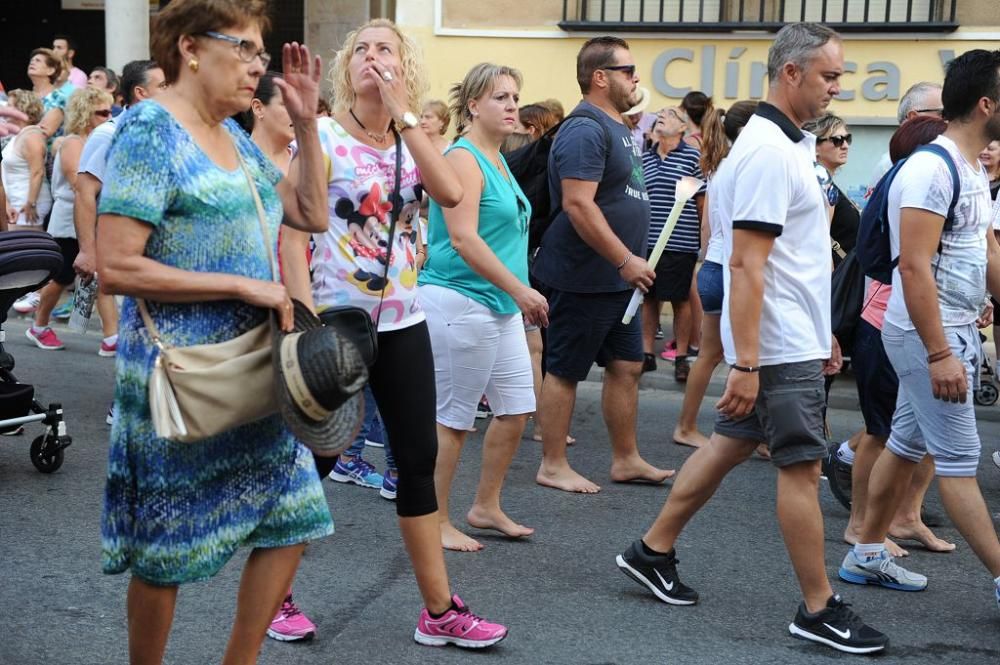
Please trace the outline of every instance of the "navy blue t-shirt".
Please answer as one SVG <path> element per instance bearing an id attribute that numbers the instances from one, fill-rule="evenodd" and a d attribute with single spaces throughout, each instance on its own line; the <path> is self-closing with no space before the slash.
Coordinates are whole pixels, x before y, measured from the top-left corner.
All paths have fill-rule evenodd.
<path id="1" fill-rule="evenodd" d="M 569 118 L 559 130 L 549 155 L 548 175 L 551 200 L 556 207 L 562 200 L 562 178 L 598 182 L 595 200 L 613 231 L 635 256 L 646 257 L 647 235 L 650 217 L 650 203 L 644 181 L 641 154 L 628 128 L 588 102 L 581 102 L 580 107 L 600 117 L 603 128 L 590 118 Z M 631 286 L 621 278 L 615 264 L 610 263 L 583 241 L 573 227 L 566 212 L 561 209 L 542 239 L 541 245 L 532 266 L 532 274 L 544 284 L 562 291 L 581 293 L 604 293 L 631 290 Z"/>

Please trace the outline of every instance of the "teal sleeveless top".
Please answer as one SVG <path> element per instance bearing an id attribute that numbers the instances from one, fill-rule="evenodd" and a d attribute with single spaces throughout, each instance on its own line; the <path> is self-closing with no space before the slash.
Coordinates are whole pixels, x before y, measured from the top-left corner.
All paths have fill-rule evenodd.
<path id="1" fill-rule="evenodd" d="M 524 284 L 528 284 L 527 250 L 528 246 L 528 222 L 532 216 L 530 203 L 509 170 L 502 156 L 501 161 L 507 178 L 500 172 L 495 164 L 468 140 L 463 137 L 447 150 L 467 149 L 476 159 L 483 176 L 484 185 L 480 200 L 478 234 L 506 267 Z M 513 298 L 474 271 L 452 247 L 441 207 L 432 199 L 429 204 L 428 249 L 427 261 L 418 279 L 418 284 L 431 284 L 458 291 L 500 314 L 514 314 L 520 312 Z"/>

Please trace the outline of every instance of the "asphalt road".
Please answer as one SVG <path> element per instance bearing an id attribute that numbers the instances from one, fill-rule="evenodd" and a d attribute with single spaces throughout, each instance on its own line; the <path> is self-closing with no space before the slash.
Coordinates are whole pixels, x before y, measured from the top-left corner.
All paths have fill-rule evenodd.
<path id="1" fill-rule="evenodd" d="M 575 496 L 539 487 L 532 481 L 540 453 L 538 445 L 526 439 L 512 467 L 504 501 L 509 514 L 538 530 L 532 539 L 517 543 L 478 533 L 487 548 L 478 554 L 447 554 L 454 588 L 476 612 L 510 625 L 510 638 L 485 654 L 419 647 L 411 639 L 421 602 L 395 524 L 394 509 L 376 491 L 324 483 L 338 533 L 309 547 L 294 587 L 298 603 L 319 626 L 317 638 L 308 644 L 266 643 L 259 661 L 266 664 L 391 663 L 395 664 L 481 662 L 575 665 L 651 663 L 758 663 L 802 665 L 854 658 L 791 638 L 786 631 L 800 598 L 774 517 L 775 474 L 770 464 L 756 458 L 734 471 L 677 544 L 682 579 L 701 593 L 702 601 L 695 607 L 665 606 L 616 570 L 614 559 L 654 518 L 670 488 L 613 485 L 608 480 L 609 448 L 600 415 L 600 385 L 586 382 L 580 388 L 573 432 L 581 442 L 570 453 L 574 466 L 605 487 L 597 496 Z M 37 351 L 23 336 L 24 322 L 10 321 L 8 347 L 17 357 L 19 378 L 35 384 L 42 401 L 62 401 L 73 441 L 60 472 L 42 476 L 30 463 L 27 445 L 40 428 L 29 428 L 28 436 L 0 438 L 0 665 L 73 664 L 118 664 L 127 662 L 124 599 L 127 576 L 102 576 L 99 561 L 99 525 L 109 431 L 103 420 L 112 394 L 113 362 L 97 357 L 98 336 L 65 334 L 66 352 Z M 1000 662 L 1000 615 L 992 599 L 990 578 L 963 542 L 954 554 L 940 555 L 913 549 L 907 565 L 930 576 L 930 588 L 919 595 L 833 583 L 870 623 L 891 635 L 891 650 L 878 663 L 944 662 L 982 665 Z M 231 621 L 243 552 L 212 581 L 182 588 L 166 662 L 187 665 L 219 662 Z M 682 396 L 669 382 L 666 368 L 649 384 L 671 389 L 643 389 L 640 407 L 640 448 L 652 463 L 679 468 L 690 451 L 669 441 Z M 846 549 L 840 538 L 848 515 L 823 488 L 820 495 L 826 521 L 828 569 L 832 577 Z M 462 516 L 474 493 L 480 435 L 472 436 L 455 484 L 453 514 Z M 1000 473 L 985 456 L 979 475 L 992 510 L 1000 511 Z M 860 424 L 859 415 L 848 409 L 833 409 L 831 419 L 835 436 L 845 438 Z M 984 420 L 980 425 L 986 452 L 996 447 L 1000 424 Z M 931 494 L 927 507 L 942 513 L 936 493 Z M 959 538 L 952 527 L 937 530 L 945 538 Z M 368 457 L 381 466 L 381 452 L 369 450 Z M 706 409 L 701 426 L 707 431 L 712 415 Z"/>

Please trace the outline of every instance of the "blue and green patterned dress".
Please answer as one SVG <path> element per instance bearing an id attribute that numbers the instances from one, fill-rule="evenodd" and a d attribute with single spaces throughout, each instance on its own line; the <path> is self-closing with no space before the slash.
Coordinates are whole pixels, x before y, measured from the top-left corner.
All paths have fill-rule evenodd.
<path id="1" fill-rule="evenodd" d="M 144 327 L 133 298 L 124 299 L 118 342 L 115 407 L 116 420 L 112 429 L 102 531 L 104 572 L 117 574 L 130 568 L 133 574 L 150 584 L 169 585 L 206 579 L 216 574 L 240 546 L 277 547 L 299 543 L 333 533 L 333 525 L 311 453 L 291 435 L 276 415 L 196 443 L 178 443 L 158 438 L 151 423 L 147 381 L 157 354 Z M 189 271 L 237 274 L 257 279 L 270 279 L 270 268 L 252 195 L 242 169 L 227 171 L 214 164 L 165 108 L 153 101 L 144 101 L 122 116 L 109 153 L 99 212 L 135 218 L 152 226 L 144 255 L 163 264 Z M 165 340 L 176 346 L 223 342 L 265 321 L 267 311 L 236 300 L 184 304 L 147 304 Z M 282 206 L 274 185 L 283 177 L 233 121 L 225 123 L 252 175 L 265 207 L 273 242 L 282 217 Z M 113 222 L 101 221 L 101 233 L 115 233 Z"/>

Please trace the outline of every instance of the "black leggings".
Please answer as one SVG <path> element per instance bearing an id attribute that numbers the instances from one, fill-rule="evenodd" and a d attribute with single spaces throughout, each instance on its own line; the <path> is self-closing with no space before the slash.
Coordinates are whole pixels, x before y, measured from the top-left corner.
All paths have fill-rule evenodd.
<path id="1" fill-rule="evenodd" d="M 399 469 L 396 508 L 399 517 L 418 517 L 437 511 L 434 477 L 437 452 L 436 413 L 436 395 L 433 360 L 427 324 L 423 322 L 403 329 L 378 333 L 378 357 L 370 372 L 370 385 Z M 317 468 L 322 478 L 332 470 L 337 458 L 317 458 Z"/>

